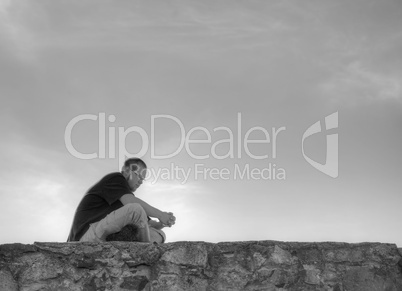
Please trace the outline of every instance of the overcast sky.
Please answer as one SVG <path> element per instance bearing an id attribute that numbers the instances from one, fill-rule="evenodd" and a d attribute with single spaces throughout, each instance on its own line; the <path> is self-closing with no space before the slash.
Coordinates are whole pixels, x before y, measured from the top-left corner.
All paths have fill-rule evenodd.
<path id="1" fill-rule="evenodd" d="M 21 1 L 0 0 L 0 92 L 1 104 L 0 243 L 47 241 L 66 241 L 75 209 L 86 190 L 109 172 L 119 171 L 124 155 L 142 157 L 149 166 L 148 181 L 134 194 L 160 209 L 173 212 L 177 218 L 176 226 L 166 230 L 168 241 L 191 240 L 215 242 L 241 240 L 384 242 L 402 245 L 401 195 L 402 153 L 402 2 L 398 0 L 305 1 Z M 318 121 L 322 131 L 304 139 L 304 155 L 321 165 L 332 159 L 326 155 L 328 145 L 337 146 L 338 164 L 329 165 L 338 173 L 335 178 L 314 168 L 303 155 L 302 142 L 304 132 Z M 338 117 L 338 127 L 326 130 L 325 116 Z M 328 134 L 339 139 L 337 144 L 327 141 Z M 205 142 L 187 142 L 196 138 Z"/>

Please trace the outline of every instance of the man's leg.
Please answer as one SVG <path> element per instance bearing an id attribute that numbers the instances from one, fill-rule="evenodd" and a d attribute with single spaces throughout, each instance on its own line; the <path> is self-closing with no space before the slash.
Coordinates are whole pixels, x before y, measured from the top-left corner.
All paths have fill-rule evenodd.
<path id="1" fill-rule="evenodd" d="M 89 241 L 96 242 L 105 241 L 106 237 L 110 234 L 118 232 L 127 224 L 132 224 L 136 226 L 138 230 L 137 237 L 140 242 L 150 242 L 150 237 L 148 225 L 147 221 L 148 221 L 147 215 L 141 205 L 137 203 L 129 203 L 118 209 L 112 212 L 103 219 L 98 222 L 91 224 L 90 228 L 83 236 L 79 241 Z"/>

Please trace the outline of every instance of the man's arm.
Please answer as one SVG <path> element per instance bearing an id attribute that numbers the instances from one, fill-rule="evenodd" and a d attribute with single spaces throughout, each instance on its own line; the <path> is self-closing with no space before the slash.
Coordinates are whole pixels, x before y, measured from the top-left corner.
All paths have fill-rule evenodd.
<path id="1" fill-rule="evenodd" d="M 120 199 L 120 200 L 124 206 L 125 205 L 129 203 L 137 203 L 141 205 L 145 211 L 148 216 L 157 218 L 165 225 L 170 226 L 174 224 L 175 222 L 175 218 L 172 213 L 170 213 L 164 212 L 150 205 L 144 201 L 136 197 L 132 194 L 124 194 Z"/>
<path id="2" fill-rule="evenodd" d="M 166 226 L 159 221 L 151 220 L 148 221 L 149 226 L 150 226 L 156 229 L 160 230 L 164 228 Z"/>

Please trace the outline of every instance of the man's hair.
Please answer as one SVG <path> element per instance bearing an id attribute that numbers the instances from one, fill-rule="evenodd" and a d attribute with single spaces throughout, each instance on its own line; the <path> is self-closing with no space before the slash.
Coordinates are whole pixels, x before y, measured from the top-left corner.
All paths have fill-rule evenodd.
<path id="1" fill-rule="evenodd" d="M 141 166 L 141 167 L 146 169 L 147 167 L 144 161 L 138 158 L 130 158 L 126 160 L 124 164 L 124 167 L 129 167 L 131 170 L 134 164 L 135 165 Z"/>

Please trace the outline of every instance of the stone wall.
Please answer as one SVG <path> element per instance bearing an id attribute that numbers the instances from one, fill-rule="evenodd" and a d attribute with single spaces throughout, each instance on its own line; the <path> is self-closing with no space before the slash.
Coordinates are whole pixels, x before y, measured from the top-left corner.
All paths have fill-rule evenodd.
<path id="1" fill-rule="evenodd" d="M 373 290 L 402 291 L 401 255 L 394 244 L 368 243 L 352 244 L 331 242 L 313 243 L 267 241 L 253 241 L 251 242 L 225 242 L 216 244 L 201 242 L 178 242 L 161 245 L 128 242 L 86 243 L 36 243 L 32 245 L 8 244 L 0 246 L 0 290 L 58 290 L 164 290 L 299 290 L 368 291 Z"/>

